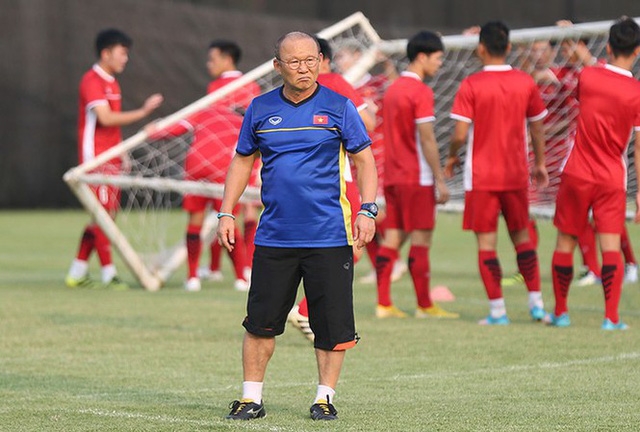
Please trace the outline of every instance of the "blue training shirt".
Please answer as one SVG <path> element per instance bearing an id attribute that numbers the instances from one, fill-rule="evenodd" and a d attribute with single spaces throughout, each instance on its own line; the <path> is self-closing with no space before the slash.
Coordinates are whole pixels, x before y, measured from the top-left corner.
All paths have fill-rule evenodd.
<path id="1" fill-rule="evenodd" d="M 261 196 L 265 208 L 260 220 L 255 239 L 255 245 L 273 247 L 338 247 L 352 244 L 351 215 L 343 173 L 348 163 L 345 152 L 357 153 L 372 144 L 364 125 L 353 103 L 346 98 L 327 88 L 319 85 L 312 96 L 297 104 L 286 99 L 282 92 L 282 87 L 255 98 L 246 111 L 239 137 L 236 152 L 248 156 L 260 150 L 263 165 L 261 171 L 262 185 Z"/>

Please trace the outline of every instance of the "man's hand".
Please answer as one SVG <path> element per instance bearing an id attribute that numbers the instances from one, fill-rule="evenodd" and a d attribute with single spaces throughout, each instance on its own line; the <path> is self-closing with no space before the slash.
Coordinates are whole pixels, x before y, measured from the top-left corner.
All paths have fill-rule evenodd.
<path id="1" fill-rule="evenodd" d="M 142 108 L 146 115 L 148 115 L 156 109 L 163 103 L 164 99 L 161 94 L 156 93 L 148 97 L 145 101 Z"/>
<path id="2" fill-rule="evenodd" d="M 235 223 L 234 219 L 228 216 L 223 216 L 218 220 L 218 224 L 217 233 L 219 244 L 226 248 L 230 252 L 234 250 L 235 244 Z"/>
<path id="3" fill-rule="evenodd" d="M 359 250 L 366 246 L 366 244 L 372 241 L 374 237 L 375 233 L 375 219 L 370 218 L 361 214 L 357 216 L 354 225 L 354 237 L 355 245 Z"/>
<path id="4" fill-rule="evenodd" d="M 639 190 L 636 194 L 636 213 L 634 219 L 634 223 L 640 223 L 640 192 Z"/>
<path id="5" fill-rule="evenodd" d="M 532 174 L 538 188 L 542 188 L 548 186 L 549 178 L 547 170 L 544 165 L 535 165 L 534 169 Z"/>
<path id="6" fill-rule="evenodd" d="M 446 161 L 445 163 L 444 170 L 443 170 L 445 178 L 449 179 L 453 177 L 455 172 L 455 170 L 460 164 L 460 160 L 458 156 L 449 156 Z"/>
<path id="7" fill-rule="evenodd" d="M 435 181 L 436 193 L 436 200 L 437 204 L 443 204 L 447 202 L 449 200 L 450 194 L 449 190 L 447 186 L 443 180 L 437 180 Z"/>

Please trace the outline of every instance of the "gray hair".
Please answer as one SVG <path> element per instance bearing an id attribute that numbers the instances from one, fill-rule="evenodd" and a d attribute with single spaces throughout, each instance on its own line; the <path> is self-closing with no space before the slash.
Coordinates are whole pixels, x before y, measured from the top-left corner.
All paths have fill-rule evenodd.
<path id="1" fill-rule="evenodd" d="M 312 40 L 315 42 L 319 52 L 321 51 L 320 46 L 315 36 L 311 34 L 301 31 L 292 31 L 281 36 L 276 42 L 274 49 L 274 55 L 276 59 L 280 59 L 280 53 L 281 47 L 285 40 L 292 39 L 305 39 L 307 38 Z"/>

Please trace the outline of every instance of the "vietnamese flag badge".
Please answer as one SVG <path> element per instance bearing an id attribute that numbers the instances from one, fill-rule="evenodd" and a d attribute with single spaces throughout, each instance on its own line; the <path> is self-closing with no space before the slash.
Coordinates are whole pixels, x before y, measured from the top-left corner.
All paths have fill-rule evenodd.
<path id="1" fill-rule="evenodd" d="M 327 125 L 328 123 L 328 116 L 326 115 L 314 115 L 313 118 L 313 124 L 316 125 Z"/>

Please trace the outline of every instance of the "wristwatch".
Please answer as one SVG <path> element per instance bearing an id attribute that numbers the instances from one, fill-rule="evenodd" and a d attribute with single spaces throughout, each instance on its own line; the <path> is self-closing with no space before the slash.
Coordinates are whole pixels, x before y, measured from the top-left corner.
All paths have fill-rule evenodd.
<path id="1" fill-rule="evenodd" d="M 366 211 L 370 213 L 375 217 L 377 217 L 378 213 L 378 207 L 376 203 L 372 202 L 368 203 L 362 203 L 360 209 L 364 211 Z"/>

